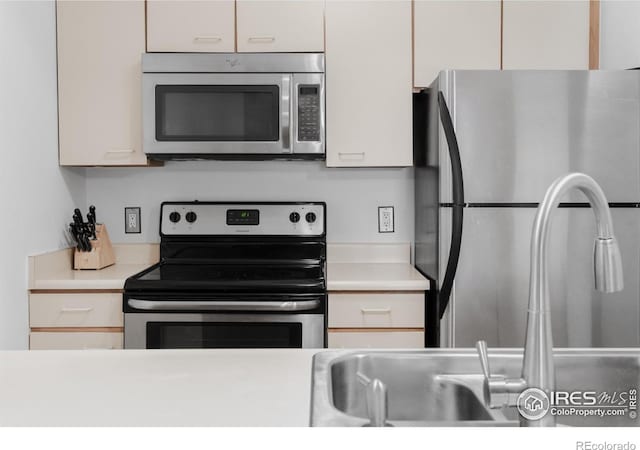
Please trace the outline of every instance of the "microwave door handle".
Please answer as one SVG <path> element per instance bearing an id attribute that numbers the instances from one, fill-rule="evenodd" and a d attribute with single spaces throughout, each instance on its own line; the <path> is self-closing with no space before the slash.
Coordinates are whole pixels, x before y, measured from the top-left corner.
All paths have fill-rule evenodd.
<path id="1" fill-rule="evenodd" d="M 291 123 L 291 108 L 292 102 L 291 75 L 284 75 L 282 78 L 282 99 L 281 122 L 281 134 L 283 153 L 291 153 L 291 141 L 290 137 Z"/>

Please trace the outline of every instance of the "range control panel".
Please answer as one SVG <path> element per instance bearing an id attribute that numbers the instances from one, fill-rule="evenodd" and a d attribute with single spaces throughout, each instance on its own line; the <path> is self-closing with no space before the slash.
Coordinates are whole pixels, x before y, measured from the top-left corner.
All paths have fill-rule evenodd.
<path id="1" fill-rule="evenodd" d="M 322 236 L 325 232 L 325 216 L 326 204 L 319 202 L 240 203 L 208 202 L 195 202 L 166 202 L 161 205 L 161 235 L 196 235 L 200 236 L 231 235 L 271 235 L 294 236 Z"/>

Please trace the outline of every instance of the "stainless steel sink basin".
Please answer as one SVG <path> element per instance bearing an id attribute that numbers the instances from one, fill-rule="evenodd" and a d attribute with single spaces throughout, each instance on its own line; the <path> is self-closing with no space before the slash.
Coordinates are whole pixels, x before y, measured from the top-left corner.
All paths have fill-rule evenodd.
<path id="1" fill-rule="evenodd" d="M 358 380 L 358 373 L 381 380 L 386 384 L 388 393 L 388 424 L 395 426 L 518 426 L 518 411 L 514 408 L 492 410 L 485 407 L 483 400 L 483 378 L 478 357 L 474 349 L 429 349 L 422 351 L 352 351 L 322 352 L 314 356 L 311 419 L 311 426 L 365 426 L 369 424 L 364 387 Z M 556 349 L 554 353 L 558 391 L 627 392 L 640 387 L 640 350 L 570 350 Z M 522 351 L 507 349 L 498 349 L 488 352 L 493 372 L 511 377 L 519 377 L 522 365 Z M 640 420 L 627 415 L 621 416 L 594 417 L 571 415 L 557 417 L 558 425 L 585 426 L 640 426 Z"/>

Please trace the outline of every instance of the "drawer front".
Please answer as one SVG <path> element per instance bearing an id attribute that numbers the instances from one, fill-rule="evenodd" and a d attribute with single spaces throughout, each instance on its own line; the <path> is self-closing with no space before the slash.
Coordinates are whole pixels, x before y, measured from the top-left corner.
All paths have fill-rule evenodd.
<path id="1" fill-rule="evenodd" d="M 93 294 L 30 294 L 30 328 L 49 327 L 123 327 L 122 295 L 117 293 Z"/>
<path id="2" fill-rule="evenodd" d="M 65 350 L 98 349 L 123 349 L 123 332 L 30 332 L 30 350 Z"/>
<path id="3" fill-rule="evenodd" d="M 347 327 L 354 328 L 390 327 L 399 328 L 424 328 L 424 292 L 390 292 L 386 293 L 374 292 L 370 293 L 364 292 L 329 294 L 328 315 L 328 323 L 330 328 L 343 328 Z"/>
<path id="4" fill-rule="evenodd" d="M 413 348 L 424 348 L 424 331 L 382 331 L 368 332 L 364 331 L 360 332 L 342 331 L 329 330 L 328 335 L 328 348 L 396 348 L 400 349 Z"/>

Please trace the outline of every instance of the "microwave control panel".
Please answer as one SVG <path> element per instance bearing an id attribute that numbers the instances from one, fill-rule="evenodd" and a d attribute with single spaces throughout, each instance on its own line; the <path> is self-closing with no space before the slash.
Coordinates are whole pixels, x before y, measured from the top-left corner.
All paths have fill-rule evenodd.
<path id="1" fill-rule="evenodd" d="M 298 141 L 303 142 L 307 141 L 315 142 L 320 141 L 320 85 L 298 85 L 298 121 L 297 128 Z"/>

